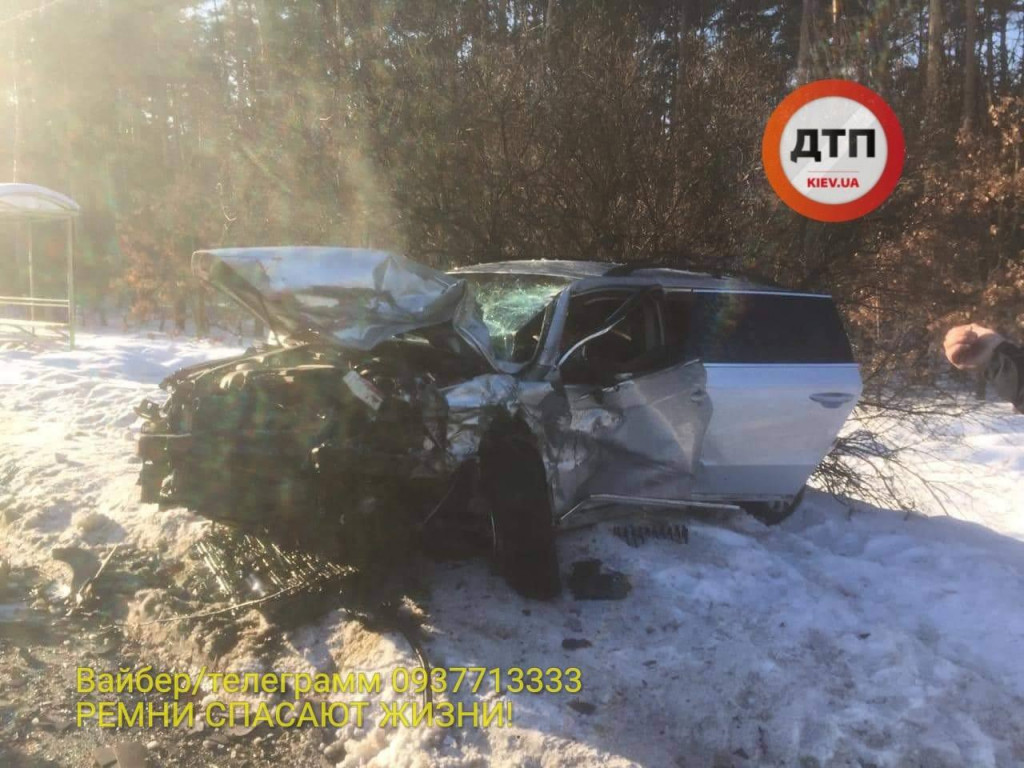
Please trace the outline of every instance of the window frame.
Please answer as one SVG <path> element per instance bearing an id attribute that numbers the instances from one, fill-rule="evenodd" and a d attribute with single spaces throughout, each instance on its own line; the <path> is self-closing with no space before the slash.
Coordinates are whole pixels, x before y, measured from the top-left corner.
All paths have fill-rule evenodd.
<path id="1" fill-rule="evenodd" d="M 572 294 L 566 299 L 564 316 L 557 340 L 552 340 L 557 360 L 562 360 L 565 354 L 587 334 L 567 345 L 566 340 L 566 330 L 569 326 L 572 301 L 588 297 L 597 297 L 618 294 L 622 294 L 623 298 L 620 307 L 640 292 L 651 292 L 632 311 L 642 311 L 645 337 L 645 351 L 632 359 L 637 359 L 664 347 L 664 324 L 662 320 L 660 303 L 664 294 L 664 287 L 657 283 L 644 285 L 612 285 L 597 287 L 587 291 Z M 652 374 L 664 369 L 670 365 L 659 365 L 655 367 L 624 371 L 609 371 L 607 377 L 618 382 Z M 575 376 L 572 381 L 566 383 L 587 385 L 608 382 L 604 381 L 577 380 Z M 594 329 L 593 333 L 602 328 L 619 308 L 615 308 L 607 315 L 603 324 Z"/>
<path id="2" fill-rule="evenodd" d="M 716 365 L 848 365 L 855 364 L 852 346 L 844 321 L 832 297 L 828 295 L 786 291 L 746 290 L 722 290 L 699 288 L 685 289 L 667 289 L 663 298 L 666 302 L 674 295 L 685 294 L 692 297 L 688 313 L 687 337 L 683 345 L 685 358 L 698 359 L 707 364 Z M 795 300 L 827 302 L 829 308 L 834 315 L 835 326 L 827 331 L 835 335 L 829 340 L 830 344 L 841 342 L 842 348 L 833 350 L 827 355 L 808 356 L 808 359 L 799 359 L 799 356 L 774 354 L 768 359 L 747 359 L 740 353 L 735 360 L 729 355 L 714 355 L 710 359 L 707 354 L 714 341 L 700 342 L 700 334 L 707 325 L 708 312 L 700 305 L 701 297 L 706 295 L 723 296 L 756 296 L 779 300 Z"/>

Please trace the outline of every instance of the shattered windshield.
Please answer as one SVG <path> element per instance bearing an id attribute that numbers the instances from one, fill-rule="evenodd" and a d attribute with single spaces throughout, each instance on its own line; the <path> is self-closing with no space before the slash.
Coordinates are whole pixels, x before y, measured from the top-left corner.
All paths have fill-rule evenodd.
<path id="1" fill-rule="evenodd" d="M 540 324 L 539 319 L 540 314 L 553 297 L 573 281 L 569 278 L 543 275 L 501 274 L 459 274 L 472 288 L 491 338 L 495 358 L 523 363 L 532 357 L 539 339 Z M 526 329 L 533 319 L 537 328 Z"/>

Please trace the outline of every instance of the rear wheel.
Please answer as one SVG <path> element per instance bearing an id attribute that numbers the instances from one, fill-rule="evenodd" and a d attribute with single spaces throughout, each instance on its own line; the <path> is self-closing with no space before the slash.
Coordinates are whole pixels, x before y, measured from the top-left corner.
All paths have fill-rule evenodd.
<path id="1" fill-rule="evenodd" d="M 741 505 L 747 513 L 766 525 L 778 525 L 791 516 L 802 501 L 806 489 L 805 485 L 790 502 L 746 502 Z"/>
<path id="2" fill-rule="evenodd" d="M 494 535 L 494 558 L 499 571 L 511 587 L 524 596 L 536 599 L 549 599 L 559 595 L 560 585 L 555 537 L 544 466 L 530 431 L 524 423 L 508 421 L 499 425 L 482 440 L 479 452 L 482 495 L 487 503 Z"/>

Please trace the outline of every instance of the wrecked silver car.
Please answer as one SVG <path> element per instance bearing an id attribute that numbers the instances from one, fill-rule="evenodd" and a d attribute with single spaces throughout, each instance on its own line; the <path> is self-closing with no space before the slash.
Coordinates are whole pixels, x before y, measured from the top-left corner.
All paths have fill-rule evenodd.
<path id="1" fill-rule="evenodd" d="M 270 342 L 236 357 L 179 370 L 160 385 L 170 394 L 162 405 L 146 399 L 137 410 L 145 420 L 139 446 L 143 501 L 188 507 L 211 519 L 274 532 L 330 551 L 358 564 L 424 540 L 439 546 L 468 541 L 492 548 L 499 567 L 513 588 L 528 596 L 547 597 L 560 589 L 554 531 L 634 508 L 743 506 L 768 523 L 786 517 L 858 399 L 862 381 L 832 299 L 671 269 L 560 261 L 494 262 L 443 274 L 392 253 L 355 249 L 302 247 L 198 251 L 193 257 L 193 273 L 258 316 L 268 327 Z"/>

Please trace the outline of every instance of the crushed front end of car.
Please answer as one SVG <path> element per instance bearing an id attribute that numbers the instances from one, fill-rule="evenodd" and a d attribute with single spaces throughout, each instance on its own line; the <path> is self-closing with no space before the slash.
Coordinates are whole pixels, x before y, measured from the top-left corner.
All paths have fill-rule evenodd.
<path id="1" fill-rule="evenodd" d="M 460 282 L 392 254 L 361 250 L 301 248 L 198 252 L 192 262 L 196 274 L 260 316 L 277 343 L 257 346 L 240 355 L 180 370 L 162 381 L 166 401 L 144 400 L 136 410 L 144 420 L 140 441 L 142 500 L 166 506 L 184 506 L 210 519 L 270 533 L 288 542 L 316 549 L 358 565 L 415 537 L 422 523 L 451 493 L 463 458 L 449 449 L 448 406 L 442 389 L 491 371 L 486 351 L 487 337 Z"/>

